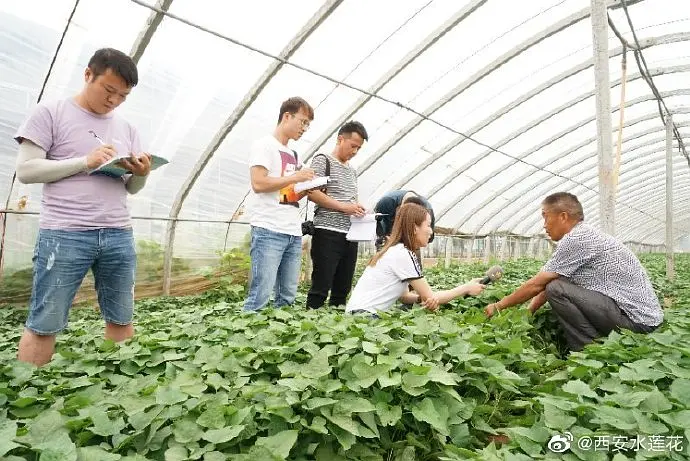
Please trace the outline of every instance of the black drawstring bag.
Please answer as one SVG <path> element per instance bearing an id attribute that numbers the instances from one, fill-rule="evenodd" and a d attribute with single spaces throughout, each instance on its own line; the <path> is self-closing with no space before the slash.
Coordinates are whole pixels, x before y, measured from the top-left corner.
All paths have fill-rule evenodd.
<path id="1" fill-rule="evenodd" d="M 314 224 L 312 220 L 307 220 L 308 214 L 308 205 L 309 201 L 307 201 L 305 212 L 305 216 L 304 220 L 301 225 L 302 235 L 314 235 L 315 229 Z M 318 157 L 320 155 L 324 157 L 326 161 L 325 176 L 330 176 L 330 161 L 326 155 L 322 154 L 317 154 Z M 326 193 L 327 188 L 320 190 L 325 193 Z"/>

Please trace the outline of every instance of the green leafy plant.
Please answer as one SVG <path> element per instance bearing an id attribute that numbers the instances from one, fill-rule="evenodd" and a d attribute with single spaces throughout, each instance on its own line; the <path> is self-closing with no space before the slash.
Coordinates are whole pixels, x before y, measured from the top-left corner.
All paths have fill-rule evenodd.
<path id="1" fill-rule="evenodd" d="M 674 307 L 667 310 L 665 326 L 651 334 L 615 333 L 580 352 L 564 356 L 547 307 L 533 317 L 523 309 L 506 310 L 487 320 L 481 307 L 507 293 L 539 269 L 540 261 L 523 260 L 504 264 L 505 278 L 477 298 L 458 299 L 434 315 L 419 309 L 382 314 L 379 320 L 345 314 L 341 309 L 305 310 L 302 292 L 295 307 L 243 314 L 239 296 L 224 298 L 216 295 L 147 299 L 136 306 L 136 339 L 120 345 L 101 338 L 102 322 L 93 310 L 73 311 L 69 330 L 59 337 L 54 361 L 39 370 L 15 361 L 14 356 L 25 312 L 11 309 L 0 310 L 0 456 L 5 459 L 98 460 L 450 460 L 609 459 L 687 459 L 690 393 L 690 295 L 680 281 L 675 282 Z M 684 437 L 683 450 L 600 452 L 573 447 L 562 455 L 547 449 L 549 437 L 568 431 L 577 437 L 644 434 Z M 487 266 L 476 264 L 428 270 L 428 278 L 435 286 L 449 286 L 480 275 Z M 656 286 L 664 286 L 662 267 L 645 261 Z M 688 259 L 679 258 L 679 268 L 687 267 Z"/>

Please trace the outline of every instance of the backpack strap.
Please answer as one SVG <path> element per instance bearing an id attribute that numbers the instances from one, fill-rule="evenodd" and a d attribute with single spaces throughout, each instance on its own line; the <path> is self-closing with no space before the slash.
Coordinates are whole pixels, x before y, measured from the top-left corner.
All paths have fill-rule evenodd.
<path id="1" fill-rule="evenodd" d="M 331 166 L 330 159 L 324 154 L 319 153 L 314 157 L 323 156 L 326 162 L 325 172 L 325 176 L 330 176 L 330 172 Z"/>
<path id="2" fill-rule="evenodd" d="M 321 156 L 325 158 L 326 164 L 324 174 L 325 172 L 324 176 L 330 176 L 331 165 L 330 160 L 325 154 L 320 153 L 316 155 L 315 154 L 314 158 Z M 327 186 L 322 187 L 324 188 L 319 189 L 322 193 L 327 193 Z"/>
<path id="3" fill-rule="evenodd" d="M 299 164 L 298 155 L 296 151 L 294 149 L 292 150 L 296 163 L 296 168 Z M 309 201 L 307 199 L 307 202 L 305 206 L 305 213 L 304 222 L 308 221 L 307 220 L 308 212 L 308 205 Z"/>

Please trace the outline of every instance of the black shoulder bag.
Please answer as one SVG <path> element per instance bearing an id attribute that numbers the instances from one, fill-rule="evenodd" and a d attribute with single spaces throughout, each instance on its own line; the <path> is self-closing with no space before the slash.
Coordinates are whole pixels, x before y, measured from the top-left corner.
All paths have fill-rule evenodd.
<path id="1" fill-rule="evenodd" d="M 313 221 L 307 219 L 308 215 L 308 205 L 309 201 L 308 199 L 305 211 L 305 217 L 303 222 L 301 225 L 302 235 L 314 235 L 315 229 Z M 330 161 L 326 155 L 322 154 L 318 154 L 314 157 L 320 156 L 319 155 L 324 157 L 326 161 L 325 176 L 330 176 Z M 327 188 L 325 187 L 320 191 L 326 193 Z"/>

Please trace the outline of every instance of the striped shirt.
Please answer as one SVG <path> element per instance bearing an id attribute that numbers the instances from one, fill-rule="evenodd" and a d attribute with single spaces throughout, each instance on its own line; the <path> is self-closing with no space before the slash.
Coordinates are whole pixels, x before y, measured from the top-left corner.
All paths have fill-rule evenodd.
<path id="1" fill-rule="evenodd" d="M 603 233 L 584 223 L 578 224 L 558 242 L 555 252 L 541 270 L 547 272 L 554 272 L 569 278 L 574 284 L 589 290 L 596 291 L 614 300 L 633 322 L 648 326 L 657 326 L 663 321 L 663 312 L 648 275 L 636 257 L 623 243 L 611 236 Z"/>
<path id="2" fill-rule="evenodd" d="M 330 177 L 332 182 L 327 187 L 326 194 L 330 197 L 340 202 L 357 202 L 358 193 L 357 186 L 357 174 L 354 168 L 347 164 L 342 163 L 330 154 L 318 154 L 312 159 L 311 166 L 317 176 L 326 176 L 326 158 L 328 158 L 330 165 Z M 313 221 L 316 228 L 325 229 L 343 233 L 348 233 L 350 226 L 350 216 L 344 213 L 323 207 L 317 204 L 315 208 Z"/>

